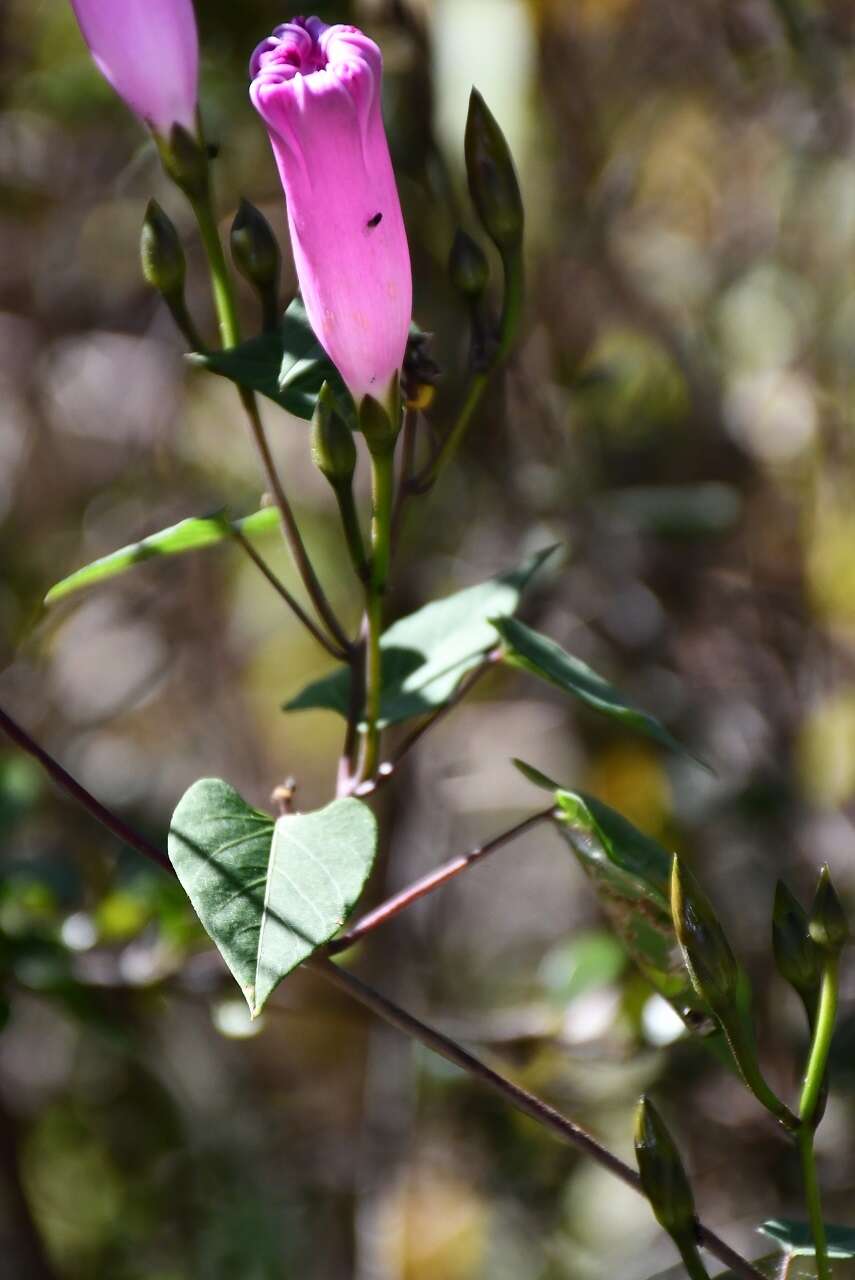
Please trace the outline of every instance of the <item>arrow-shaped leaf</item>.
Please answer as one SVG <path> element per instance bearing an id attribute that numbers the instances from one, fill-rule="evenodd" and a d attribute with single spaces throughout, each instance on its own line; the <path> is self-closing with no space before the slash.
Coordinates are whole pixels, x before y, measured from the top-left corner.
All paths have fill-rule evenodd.
<path id="1" fill-rule="evenodd" d="M 243 991 L 254 1017 L 281 979 L 338 932 L 354 905 L 370 872 L 376 851 L 376 822 L 368 806 L 353 798 L 337 799 L 321 811 L 283 816 L 276 820 L 251 808 L 230 784 L 215 778 L 196 782 L 182 797 L 173 815 L 168 844 L 171 862 L 199 917 Z"/>

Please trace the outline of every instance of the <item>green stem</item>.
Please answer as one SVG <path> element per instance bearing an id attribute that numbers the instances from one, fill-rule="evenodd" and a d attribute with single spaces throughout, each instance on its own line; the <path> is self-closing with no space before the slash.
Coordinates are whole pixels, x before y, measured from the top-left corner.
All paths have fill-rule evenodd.
<path id="1" fill-rule="evenodd" d="M 825 962 L 813 1035 L 799 1103 L 799 1116 L 805 1127 L 812 1128 L 821 1094 L 836 1019 L 839 989 L 839 956 L 829 955 Z"/>
<path id="2" fill-rule="evenodd" d="M 204 197 L 190 199 L 208 260 L 222 344 L 226 349 L 240 343 L 240 328 L 236 304 L 226 261 L 214 215 L 209 191 Z"/>
<path id="3" fill-rule="evenodd" d="M 798 1144 L 801 1161 L 805 1200 L 815 1247 L 817 1280 L 831 1280 L 831 1272 L 827 1249 L 827 1244 L 815 1158 L 813 1129 L 806 1125 L 799 1131 Z"/>
<path id="4" fill-rule="evenodd" d="M 362 782 L 373 779 L 379 763 L 380 736 L 378 727 L 382 690 L 382 672 L 380 642 L 382 629 L 384 597 L 388 578 L 391 552 L 391 533 L 394 491 L 394 446 L 371 455 L 373 506 L 371 533 L 371 575 L 366 588 L 367 643 L 366 668 L 365 730 L 361 765 L 359 775 Z"/>
<path id="5" fill-rule="evenodd" d="M 488 384 L 492 369 L 492 365 L 489 371 L 476 373 L 471 379 L 466 396 L 457 418 L 444 439 L 435 457 L 415 479 L 416 491 L 423 491 L 434 484 L 442 471 L 454 456 Z"/>
<path id="6" fill-rule="evenodd" d="M 709 1280 L 709 1274 L 700 1256 L 697 1246 L 691 1241 L 685 1243 L 675 1240 L 689 1280 Z"/>
<path id="7" fill-rule="evenodd" d="M 502 314 L 499 327 L 499 344 L 497 353 L 492 364 L 493 368 L 507 357 L 516 337 L 521 319 L 524 300 L 525 280 L 522 247 L 518 246 L 503 254 L 504 284 L 504 293 Z"/>
<path id="8" fill-rule="evenodd" d="M 267 441 L 254 392 L 239 387 L 239 393 L 265 473 L 279 511 L 284 536 L 299 574 L 316 610 L 328 629 L 341 659 L 350 651 L 350 643 L 327 599 L 308 556 L 292 510 L 280 480 Z M 222 343 L 226 349 L 240 342 L 240 328 L 233 288 L 213 211 L 210 188 L 201 196 L 189 197 L 197 222 L 209 265 Z"/>
<path id="9" fill-rule="evenodd" d="M 351 560 L 356 574 L 364 584 L 370 578 L 370 566 L 366 552 L 351 482 L 333 486 L 339 509 L 343 530 Z"/>
<path id="10" fill-rule="evenodd" d="M 800 1127 L 798 1137 L 806 1203 L 815 1247 L 818 1280 L 831 1280 L 831 1275 L 814 1150 L 814 1137 L 818 1110 L 822 1097 L 827 1065 L 836 1019 L 839 991 L 839 954 L 826 955 L 812 1038 L 799 1104 Z"/>

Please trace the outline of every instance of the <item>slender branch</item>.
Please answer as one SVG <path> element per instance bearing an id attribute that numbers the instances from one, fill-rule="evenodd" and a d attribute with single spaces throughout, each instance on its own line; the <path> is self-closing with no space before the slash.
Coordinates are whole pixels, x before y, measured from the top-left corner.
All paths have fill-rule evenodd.
<path id="1" fill-rule="evenodd" d="M 380 734 L 378 724 L 380 718 L 382 691 L 382 658 L 380 644 L 383 620 L 383 607 L 390 566 L 392 514 L 394 491 L 394 453 L 392 447 L 371 454 L 373 506 L 371 532 L 371 575 L 366 587 L 367 644 L 365 700 L 365 725 L 359 774 L 362 782 L 374 779 L 379 761 Z"/>
<path id="2" fill-rule="evenodd" d="M 169 860 L 163 852 L 129 826 L 119 817 L 104 806 L 68 773 L 61 765 L 33 740 L 27 732 L 6 712 L 0 707 L 0 727 L 13 742 L 42 766 L 54 782 L 122 842 L 172 873 L 173 869 Z"/>
<path id="3" fill-rule="evenodd" d="M 831 1280 L 831 1272 L 828 1254 L 826 1233 L 821 1201 L 821 1196 L 816 1165 L 813 1130 L 806 1125 L 799 1131 L 797 1140 L 801 1164 L 805 1199 L 814 1244 L 817 1275 L 817 1280 Z"/>
<path id="4" fill-rule="evenodd" d="M 551 807 L 527 818 L 483 844 L 453 858 L 417 880 L 364 915 L 348 930 L 329 944 L 326 949 L 328 954 L 332 955 L 348 949 L 367 934 L 396 916 L 419 899 L 439 888 L 468 868 L 551 817 L 555 809 Z"/>
<path id="5" fill-rule="evenodd" d="M 476 373 L 471 380 L 462 406 L 455 421 L 432 456 L 424 466 L 412 479 L 409 486 L 412 493 L 424 493 L 434 485 L 440 473 L 455 454 L 487 387 L 491 371 Z"/>
<path id="6" fill-rule="evenodd" d="M 814 1031 L 799 1104 L 799 1118 L 805 1126 L 812 1127 L 821 1093 L 836 1020 L 839 990 L 839 956 L 831 955 L 826 959 L 822 977 L 819 1002 L 816 1014 Z"/>
<path id="7" fill-rule="evenodd" d="M 520 1110 L 590 1156 L 633 1189 L 643 1194 L 638 1174 L 585 1131 L 541 1100 L 503 1077 L 444 1035 L 428 1026 L 322 956 L 315 956 L 304 962 L 304 966 L 333 983 L 389 1023 L 451 1061 L 504 1097 Z M 174 870 L 165 855 L 97 801 L 0 709 L 0 725 L 14 742 L 39 762 L 58 785 L 76 799 L 89 813 L 126 843 L 173 875 Z M 759 1272 L 708 1228 L 698 1221 L 696 1227 L 699 1242 L 744 1280 L 764 1280 Z"/>
<path id="8" fill-rule="evenodd" d="M 799 1102 L 800 1126 L 797 1137 L 803 1177 L 805 1197 L 815 1248 L 818 1280 L 830 1280 L 831 1274 L 814 1147 L 814 1136 L 826 1075 L 826 1071 L 836 1019 L 839 993 L 839 954 L 828 954 L 825 960 L 809 1055 Z"/>
<path id="9" fill-rule="evenodd" d="M 365 697 L 365 676 L 367 633 L 367 618 L 363 618 L 359 640 L 353 648 L 349 659 L 350 675 L 347 721 L 343 746 L 338 769 L 337 796 L 351 794 L 357 770 L 357 757 L 359 742 L 359 725 L 363 714 Z"/>
<path id="10" fill-rule="evenodd" d="M 315 608 L 343 653 L 349 652 L 349 642 L 325 595 L 306 552 L 297 524 L 274 463 L 266 437 L 254 393 L 240 386 L 239 394 L 266 477 L 280 514 L 284 536 L 298 571 Z M 234 292 L 217 226 L 213 214 L 211 193 L 209 187 L 203 197 L 191 198 L 190 202 L 197 221 L 208 261 L 223 346 L 227 348 L 234 346 L 240 341 L 240 328 Z"/>
<path id="11" fill-rule="evenodd" d="M 269 447 L 254 394 L 240 388 L 240 396 L 246 413 L 257 450 L 280 515 L 284 536 L 297 569 L 315 608 L 343 653 L 350 652 L 350 642 L 329 603 L 307 554 L 295 517 L 279 477 Z"/>
<path id="12" fill-rule="evenodd" d="M 316 955 L 302 965 L 339 988 L 384 1020 L 462 1069 L 501 1096 L 513 1106 L 591 1158 L 638 1193 L 644 1195 L 638 1173 L 603 1146 L 593 1136 L 545 1102 L 504 1077 L 441 1032 L 425 1024 L 347 971 Z M 698 1242 L 744 1280 L 762 1280 L 760 1273 L 708 1228 L 697 1221 L 696 1226 Z"/>
<path id="13" fill-rule="evenodd" d="M 246 554 L 306 628 L 330 655 L 339 660 L 345 660 L 347 655 L 330 641 L 304 610 L 288 589 L 273 572 L 240 530 L 232 525 L 232 535 Z"/>
<path id="14" fill-rule="evenodd" d="M 403 439 L 398 491 L 392 521 L 392 542 L 396 544 L 400 534 L 406 501 L 416 493 L 413 484 L 419 408 L 408 403 L 405 410 L 402 432 Z"/>
<path id="15" fill-rule="evenodd" d="M 387 765 L 383 777 L 390 776 L 413 746 L 432 728 L 454 710 L 480 680 L 501 658 L 501 650 L 497 649 L 491 652 L 484 661 L 461 681 L 451 698 L 416 726 L 396 749 Z"/>

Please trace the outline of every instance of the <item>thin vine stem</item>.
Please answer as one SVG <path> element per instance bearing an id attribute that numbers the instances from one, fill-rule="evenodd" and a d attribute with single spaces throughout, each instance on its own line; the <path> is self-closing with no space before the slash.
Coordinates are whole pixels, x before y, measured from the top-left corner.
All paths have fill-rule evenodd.
<path id="1" fill-rule="evenodd" d="M 274 589 L 286 603 L 305 628 L 310 632 L 321 646 L 333 657 L 342 661 L 346 656 L 320 629 L 304 610 L 285 585 L 273 572 L 242 532 L 233 526 L 232 535 L 245 553 Z"/>
<path id="2" fill-rule="evenodd" d="M 454 1063 L 508 1100 L 517 1108 L 589 1156 L 637 1192 L 643 1194 L 638 1174 L 583 1129 L 541 1100 L 505 1078 L 443 1034 L 423 1023 L 323 956 L 316 955 L 302 965 L 332 982 L 383 1019 Z M 15 743 L 39 762 L 58 785 L 81 804 L 94 818 L 131 847 L 156 863 L 171 875 L 176 875 L 166 855 L 113 814 L 78 783 L 9 716 L 0 709 L 0 725 Z M 696 1221 L 697 1240 L 743 1280 L 764 1280 L 759 1272 L 707 1227 Z"/>
<path id="3" fill-rule="evenodd" d="M 379 763 L 380 735 L 379 727 L 382 691 L 382 657 L 380 643 L 383 621 L 383 607 L 390 566 L 392 517 L 395 481 L 394 472 L 394 453 L 391 447 L 371 455 L 373 508 L 371 530 L 371 573 L 366 588 L 367 649 L 366 654 L 365 725 L 359 775 L 360 781 L 369 781 L 375 777 Z"/>
<path id="4" fill-rule="evenodd" d="M 351 974 L 322 956 L 316 955 L 302 965 L 337 987 L 388 1023 L 443 1057 L 501 1096 L 513 1106 L 592 1159 L 638 1193 L 644 1195 L 638 1173 L 607 1149 L 592 1135 L 546 1103 L 499 1073 L 438 1030 L 421 1021 Z M 762 1280 L 761 1273 L 716 1234 L 697 1220 L 696 1231 L 698 1241 L 743 1280 Z"/>
<path id="5" fill-rule="evenodd" d="M 159 848 L 142 836 L 102 804 L 29 735 L 23 727 L 0 707 L 0 728 L 20 749 L 37 761 L 58 787 L 78 803 L 85 810 L 123 843 L 149 859 L 168 872 L 173 874 L 173 869 L 168 858 Z"/>
<path id="6" fill-rule="evenodd" d="M 800 1127 L 797 1135 L 806 1204 L 815 1248 L 818 1280 L 832 1280 L 816 1165 L 814 1142 L 817 1114 L 822 1096 L 829 1054 L 836 1020 L 839 995 L 839 955 L 829 953 L 825 960 L 810 1049 L 799 1104 Z"/>
<path id="7" fill-rule="evenodd" d="M 330 955 L 338 954 L 354 945 L 372 931 L 386 923 L 420 899 L 433 892 L 470 867 L 553 816 L 555 810 L 551 807 L 526 818 L 483 844 L 453 858 L 418 879 L 365 914 L 343 934 L 327 945 L 326 952 Z"/>
<path id="8" fill-rule="evenodd" d="M 239 395 L 264 472 L 279 511 L 284 536 L 299 574 L 316 610 L 339 649 L 340 659 L 350 651 L 349 641 L 321 586 L 307 553 L 288 499 L 281 482 L 269 447 L 255 396 L 252 391 L 239 387 Z M 233 287 L 213 211 L 211 194 L 209 186 L 204 195 L 190 200 L 208 261 L 222 344 L 226 349 L 240 342 L 240 327 Z"/>

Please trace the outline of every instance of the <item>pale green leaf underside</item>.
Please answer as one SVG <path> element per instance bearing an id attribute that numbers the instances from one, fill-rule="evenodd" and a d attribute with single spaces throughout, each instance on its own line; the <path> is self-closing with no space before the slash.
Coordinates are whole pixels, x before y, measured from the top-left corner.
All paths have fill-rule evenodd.
<path id="1" fill-rule="evenodd" d="M 590 795 L 561 787 L 529 764 L 513 761 L 529 781 L 555 794 L 557 827 L 585 871 L 614 930 L 636 965 L 682 1017 L 688 1011 L 706 1018 L 708 1012 L 691 985 L 673 929 L 669 899 L 670 855 L 660 844 L 637 829 L 619 813 Z"/>
<path id="2" fill-rule="evenodd" d="M 231 537 L 236 529 L 245 537 L 260 535 L 276 527 L 279 520 L 277 509 L 271 506 L 232 523 L 221 513 L 206 517 L 185 519 L 177 524 L 113 552 L 77 570 L 53 586 L 45 597 L 45 604 L 50 605 L 80 590 L 119 575 L 138 564 L 151 559 L 169 557 L 208 547 Z"/>
<path id="3" fill-rule="evenodd" d="M 489 618 L 509 616 L 517 608 L 523 589 L 556 547 L 550 547 L 532 556 L 516 568 L 485 582 L 431 603 L 393 624 L 381 637 L 383 687 L 380 720 L 381 727 L 426 714 L 449 702 L 462 677 L 481 663 L 496 644 L 495 630 Z M 349 671 L 340 669 L 308 686 L 286 704 L 284 710 L 327 709 L 347 716 L 349 689 Z"/>
<path id="4" fill-rule="evenodd" d="M 243 991 L 254 1017 L 282 978 L 337 933 L 351 911 L 370 873 L 376 850 L 376 820 L 366 805 L 352 798 L 336 800 L 320 811 L 273 818 L 252 809 L 226 781 L 206 778 L 195 783 L 184 795 L 173 815 L 168 844 L 170 860 L 197 914 Z"/>
<path id="5" fill-rule="evenodd" d="M 655 717 L 637 708 L 617 689 L 586 664 L 566 651 L 554 641 L 538 633 L 515 618 L 497 618 L 492 621 L 504 644 L 504 661 L 574 696 L 599 713 L 616 720 L 673 751 L 689 755 L 686 750 Z"/>
<path id="6" fill-rule="evenodd" d="M 815 1255 L 815 1250 L 811 1229 L 808 1223 L 787 1219 L 773 1219 L 763 1222 L 759 1228 L 760 1232 L 780 1243 L 787 1253 L 800 1256 L 811 1257 Z M 835 1258 L 855 1258 L 855 1228 L 826 1224 L 826 1234 L 829 1256 Z"/>

